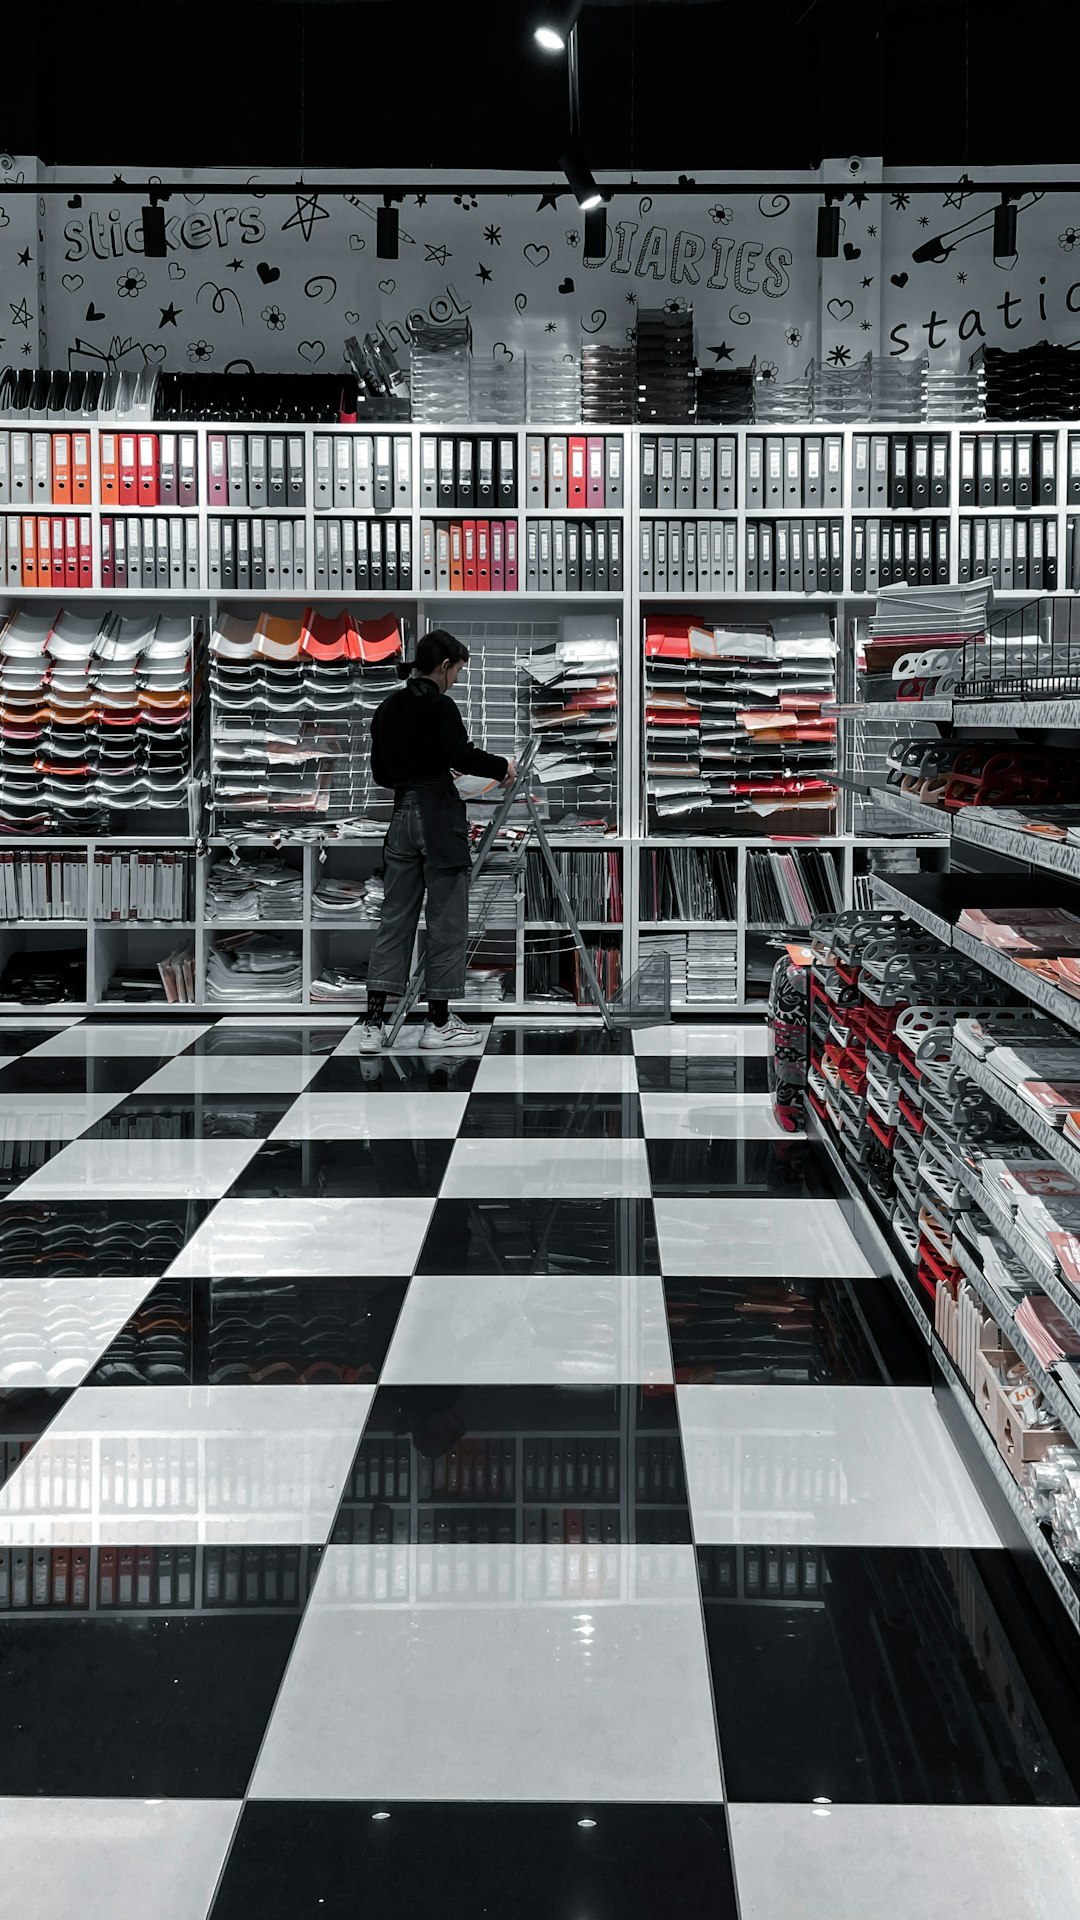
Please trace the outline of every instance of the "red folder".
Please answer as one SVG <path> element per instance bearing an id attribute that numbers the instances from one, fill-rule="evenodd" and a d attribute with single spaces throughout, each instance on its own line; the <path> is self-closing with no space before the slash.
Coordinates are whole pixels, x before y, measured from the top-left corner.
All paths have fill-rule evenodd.
<path id="1" fill-rule="evenodd" d="M 492 591 L 503 591 L 505 582 L 504 569 L 504 524 L 500 519 L 490 522 L 491 572 L 490 586 Z"/>
<path id="2" fill-rule="evenodd" d="M 567 490 L 568 506 L 572 508 L 584 508 L 587 503 L 587 442 L 584 436 L 569 437 L 568 446 L 568 463 Z"/>
<path id="3" fill-rule="evenodd" d="M 159 504 L 160 485 L 159 443 L 157 434 L 150 433 L 138 435 L 138 500 L 141 507 L 155 506 Z"/>
<path id="4" fill-rule="evenodd" d="M 118 457 L 118 436 L 112 432 L 103 432 L 100 437 L 100 473 L 101 499 L 103 504 L 117 504 L 120 499 L 120 491 Z"/>
<path id="5" fill-rule="evenodd" d="M 463 532 L 462 523 L 452 522 L 449 529 L 450 539 L 450 590 L 461 591 L 463 586 Z"/>
<path id="6" fill-rule="evenodd" d="M 75 504 L 89 506 L 91 501 L 90 437 L 84 433 L 73 433 L 72 438 L 72 496 Z"/>
<path id="7" fill-rule="evenodd" d="M 118 437 L 119 498 L 124 505 L 135 505 L 138 499 L 138 481 L 136 447 L 136 435 L 121 433 Z"/>
<path id="8" fill-rule="evenodd" d="M 64 581 L 65 587 L 77 587 L 79 583 L 79 557 L 78 524 L 76 516 L 64 516 L 63 525 L 63 541 Z"/>
<path id="9" fill-rule="evenodd" d="M 462 523 L 463 541 L 463 587 L 466 592 L 477 592 L 477 578 L 476 521 L 467 520 Z"/>
<path id="10" fill-rule="evenodd" d="M 72 498 L 72 435 L 65 433 L 54 433 L 52 437 L 52 497 L 55 504 L 68 504 Z"/>
<path id="11" fill-rule="evenodd" d="M 78 520 L 78 585 L 84 589 L 89 589 L 93 583 L 92 539 L 92 522 L 89 515 L 79 515 Z M 102 550 L 104 556 L 104 528 L 112 523 L 103 520 L 103 533 Z"/>
<path id="12" fill-rule="evenodd" d="M 518 524 L 516 520 L 506 520 L 505 525 L 505 560 L 504 564 L 505 580 L 505 591 L 516 591 L 518 584 Z"/>
<path id="13" fill-rule="evenodd" d="M 485 519 L 476 522 L 476 585 L 478 591 L 489 591 L 491 586 L 490 533 L 490 523 Z"/>

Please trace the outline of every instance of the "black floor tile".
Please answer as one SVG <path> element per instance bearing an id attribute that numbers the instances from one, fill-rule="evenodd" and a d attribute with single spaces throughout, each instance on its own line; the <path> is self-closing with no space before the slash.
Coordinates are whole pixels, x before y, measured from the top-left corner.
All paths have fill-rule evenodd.
<path id="1" fill-rule="evenodd" d="M 244 1026 L 218 1025 L 184 1049 L 184 1055 L 204 1057 L 228 1056 L 293 1055 L 305 1057 L 332 1054 L 353 1025 L 351 1020 L 336 1022 L 288 1025 L 279 1025 L 256 1021 Z"/>
<path id="2" fill-rule="evenodd" d="M 643 1092 L 734 1093 L 763 1093 L 768 1091 L 768 1061 L 763 1057 L 725 1056 L 653 1056 L 639 1055 L 636 1062 L 639 1091 Z"/>
<path id="3" fill-rule="evenodd" d="M 371 1056 L 339 1055 L 326 1062 L 308 1084 L 307 1092 L 443 1091 L 466 1092 L 473 1086 L 483 1049 L 478 1046 L 467 1055 L 448 1055 L 412 1053 L 385 1053 Z"/>
<path id="4" fill-rule="evenodd" d="M 1076 1805 L 1080 1768 L 1080 1710 L 1075 1669 L 1046 1665 L 1032 1626 L 1004 1633 L 999 1614 L 1018 1578 L 1006 1551 L 746 1547 L 698 1549 L 709 1652 L 727 1793 L 732 1801 L 808 1803 L 818 1798 L 850 1803 Z"/>
<path id="5" fill-rule="evenodd" d="M 501 1056 L 571 1055 L 580 1057 L 605 1056 L 625 1056 L 633 1053 L 633 1033 L 623 1028 L 609 1034 L 602 1026 L 587 1027 L 578 1026 L 493 1027 L 487 1042 L 486 1054 Z"/>
<path id="6" fill-rule="evenodd" d="M 547 1138 L 640 1138 L 642 1131 L 641 1110 L 637 1095 L 512 1093 L 472 1093 L 458 1136 L 462 1138 L 519 1138 L 523 1140 Z"/>
<path id="7" fill-rule="evenodd" d="M 589 1273 L 656 1274 L 660 1269 L 652 1201 L 636 1200 L 443 1200 L 437 1201 L 416 1270 L 420 1273 Z"/>
<path id="8" fill-rule="evenodd" d="M 448 1920 L 479 1920 L 480 1916 L 514 1916 L 514 1920 L 655 1920 L 659 1914 L 678 1914 L 681 1920 L 734 1920 L 737 1912 L 724 1810 L 720 1806 L 481 1803 L 453 1799 L 444 1803 L 247 1803 L 240 1822 L 212 1912 L 212 1920 L 298 1920 L 301 1914 L 331 1920 L 428 1920 L 436 1911 Z"/>
<path id="9" fill-rule="evenodd" d="M 57 1033 L 70 1030 L 66 1022 L 64 1025 L 32 1027 L 17 1024 L 7 1027 L 0 1024 L 0 1058 L 11 1056 L 20 1056 L 43 1044 Z"/>
<path id="10" fill-rule="evenodd" d="M 86 1385 L 375 1384 L 382 1368 L 408 1284 L 405 1279 L 336 1279 L 332 1281 L 279 1279 L 177 1278 L 164 1280 L 152 1290 L 87 1376 Z"/>
<path id="11" fill-rule="evenodd" d="M 244 1616 L 185 1612 L 96 1614 L 72 1611 L 24 1616 L 0 1613 L 0 1795 L 26 1795 L 161 1798 L 241 1798 L 245 1793 L 299 1624 L 299 1611 Z M 12 1579 L 35 1580 L 34 1559 L 50 1560 L 50 1549 L 28 1551 L 29 1569 L 18 1569 L 12 1548 Z M 146 1549 L 128 1549 L 135 1563 L 134 1580 Z"/>
<path id="12" fill-rule="evenodd" d="M 779 1140 L 649 1140 L 647 1151 L 654 1194 L 791 1198 L 833 1198 L 834 1188 L 825 1162 L 810 1143 Z"/>
<path id="13" fill-rule="evenodd" d="M 140 1138 L 186 1140 L 211 1138 L 236 1139 L 266 1138 L 295 1101 L 295 1094 L 216 1094 L 160 1095 L 136 1093 L 121 1101 L 80 1137 L 88 1139 L 123 1140 Z"/>
<path id="14" fill-rule="evenodd" d="M 0 1104 L 10 1095 L 95 1092 L 120 1094 L 133 1092 L 167 1063 L 166 1058 L 155 1056 L 106 1056 L 96 1057 L 26 1055 L 0 1070 Z"/>
<path id="15" fill-rule="evenodd" d="M 216 1202 L 208 1200 L 170 1201 L 61 1201 L 33 1204 L 15 1199 L 0 1207 L 0 1277 L 163 1275 Z"/>
<path id="16" fill-rule="evenodd" d="M 0 1389 L 0 1485 L 4 1484 L 17 1470 L 22 1460 L 56 1417 L 70 1396 L 70 1389 L 48 1388 Z"/>
<path id="17" fill-rule="evenodd" d="M 828 1277 L 796 1281 L 780 1279 L 666 1278 L 663 1283 L 676 1381 L 683 1383 L 889 1384 L 898 1386 L 929 1385 L 929 1350 L 916 1331 L 890 1280 L 853 1280 Z"/>
<path id="18" fill-rule="evenodd" d="M 229 1191 L 228 1198 L 305 1196 L 395 1198 L 416 1196 L 433 1197 L 439 1192 L 453 1144 L 453 1140 L 277 1139 L 268 1142 L 254 1155 Z"/>
<path id="19" fill-rule="evenodd" d="M 691 1526 L 674 1388 L 609 1387 L 382 1387 L 378 1390 L 344 1493 L 332 1538 L 337 1544 L 378 1542 L 691 1543 Z"/>

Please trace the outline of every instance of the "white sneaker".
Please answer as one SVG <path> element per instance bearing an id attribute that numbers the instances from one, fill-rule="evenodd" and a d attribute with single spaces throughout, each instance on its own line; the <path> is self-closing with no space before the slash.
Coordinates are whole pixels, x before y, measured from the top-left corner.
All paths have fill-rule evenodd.
<path id="1" fill-rule="evenodd" d="M 437 1026 L 429 1020 L 425 1024 L 420 1044 L 422 1049 L 443 1051 L 473 1046 L 481 1042 L 484 1037 L 482 1030 L 470 1028 L 455 1014 L 451 1013 L 443 1026 Z"/>
<path id="2" fill-rule="evenodd" d="M 361 1028 L 358 1049 L 359 1053 L 370 1054 L 380 1052 L 385 1045 L 386 1029 L 381 1021 L 366 1020 Z"/>

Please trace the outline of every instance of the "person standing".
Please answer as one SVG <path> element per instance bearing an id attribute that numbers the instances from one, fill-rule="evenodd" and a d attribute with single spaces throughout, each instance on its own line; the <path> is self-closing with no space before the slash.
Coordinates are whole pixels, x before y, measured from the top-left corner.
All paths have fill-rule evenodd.
<path id="1" fill-rule="evenodd" d="M 482 775 L 509 787 L 515 776 L 514 761 L 473 746 L 450 692 L 468 659 L 470 650 L 451 633 L 435 629 L 419 639 L 415 660 L 397 666 L 407 684 L 382 702 L 371 721 L 372 771 L 376 783 L 394 790 L 394 809 L 385 843 L 383 915 L 369 966 L 366 1015 L 359 1042 L 361 1053 L 376 1053 L 384 1046 L 386 996 L 405 993 L 420 913 L 426 896 L 425 986 L 429 1014 L 420 1040 L 423 1049 L 444 1051 L 476 1045 L 483 1037 L 449 1010 L 449 1001 L 463 994 L 468 923 L 468 887 L 471 862 L 466 807 L 455 788 L 453 774 Z"/>

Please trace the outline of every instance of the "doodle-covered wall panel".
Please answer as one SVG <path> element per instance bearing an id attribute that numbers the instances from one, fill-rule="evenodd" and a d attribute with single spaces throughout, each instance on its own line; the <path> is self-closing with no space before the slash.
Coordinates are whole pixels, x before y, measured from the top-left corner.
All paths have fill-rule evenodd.
<path id="1" fill-rule="evenodd" d="M 0 364 L 40 364 L 46 359 L 45 318 L 46 297 L 45 225 L 46 201 L 30 193 L 0 195 Z M 0 185 L 36 182 L 43 174 L 36 158 L 0 153 Z"/>
<path id="2" fill-rule="evenodd" d="M 415 193 L 401 206 L 399 259 L 379 261 L 374 244 L 377 197 L 363 175 L 348 198 L 321 192 L 317 173 L 273 198 L 263 190 L 284 175 L 199 172 L 222 183 L 221 195 L 186 191 L 182 177 L 167 174 L 166 259 L 145 258 L 138 199 L 108 189 L 146 176 L 136 167 L 102 175 L 101 193 L 53 195 L 43 227 L 46 237 L 49 357 L 54 364 L 112 361 L 221 369 L 238 360 L 272 371 L 341 366 L 343 341 L 351 332 L 379 329 L 400 349 L 414 314 L 442 323 L 467 313 L 478 355 L 563 353 L 589 337 L 619 345 L 631 335 L 638 306 L 693 305 L 699 358 L 705 366 L 756 362 L 772 378 L 791 378 L 819 353 L 834 364 L 849 364 L 868 351 L 907 358 L 927 347 L 943 363 L 961 365 L 978 341 L 1013 347 L 1045 338 L 1069 343 L 1080 333 L 1080 211 L 1058 195 L 1025 194 L 1019 208 L 1017 257 L 997 264 L 992 253 L 993 173 L 956 169 L 954 187 L 924 198 L 872 187 L 873 163 L 843 199 L 841 255 L 818 275 L 815 196 L 707 193 L 617 197 L 608 210 L 608 256 L 585 263 L 580 215 L 570 195 L 537 178 L 528 196 L 473 193 L 454 175 L 431 176 L 458 188 L 452 196 Z M 902 176 L 949 179 L 951 168 Z M 833 161 L 822 173 L 836 179 L 844 164 Z"/>

